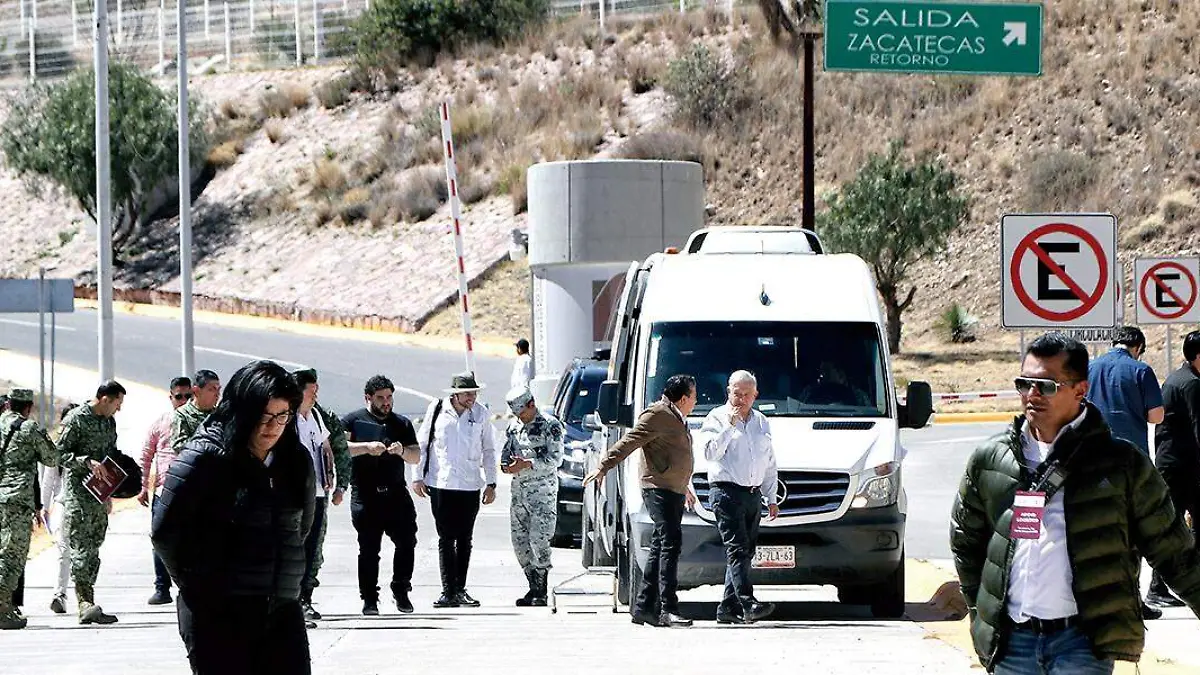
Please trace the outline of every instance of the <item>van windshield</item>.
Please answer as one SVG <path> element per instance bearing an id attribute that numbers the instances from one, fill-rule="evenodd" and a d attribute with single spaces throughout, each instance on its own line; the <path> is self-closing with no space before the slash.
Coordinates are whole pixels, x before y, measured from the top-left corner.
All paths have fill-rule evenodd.
<path id="1" fill-rule="evenodd" d="M 651 325 L 645 401 L 658 400 L 669 376 L 680 373 L 693 375 L 697 380 L 698 403 L 693 415 L 703 415 L 726 402 L 728 376 L 738 369 L 750 370 L 757 378 L 759 395 L 754 407 L 768 417 L 886 417 L 888 390 L 881 347 L 875 324 L 863 322 L 670 322 Z"/>
<path id="2" fill-rule="evenodd" d="M 567 418 L 563 422 L 567 424 L 578 426 L 582 425 L 583 419 L 586 415 L 596 412 L 598 391 L 600 385 L 604 380 L 607 374 L 603 369 L 595 368 L 585 369 L 577 384 L 578 388 L 575 392 L 568 411 Z"/>

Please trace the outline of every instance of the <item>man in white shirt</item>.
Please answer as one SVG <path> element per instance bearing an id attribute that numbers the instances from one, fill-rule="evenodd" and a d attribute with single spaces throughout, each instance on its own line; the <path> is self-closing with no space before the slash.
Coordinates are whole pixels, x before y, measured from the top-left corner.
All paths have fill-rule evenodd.
<path id="1" fill-rule="evenodd" d="M 727 561 L 724 597 L 717 609 L 716 618 L 719 623 L 752 623 L 771 614 L 775 608 L 773 603 L 761 603 L 755 599 L 750 576 L 763 503 L 767 505 L 769 518 L 773 520 L 780 513 L 777 501 L 778 474 L 769 424 L 763 413 L 752 409 L 758 394 L 756 377 L 748 371 L 738 370 L 729 377 L 728 403 L 711 410 L 700 430 L 701 444 L 709 464 L 710 506 L 717 520 L 717 527 L 726 549 Z"/>
<path id="2" fill-rule="evenodd" d="M 530 354 L 530 342 L 526 339 L 522 338 L 515 343 L 517 354 L 510 379 L 510 389 L 515 389 L 523 387 L 528 388 L 533 379 L 533 367 L 532 358 Z"/>
<path id="3" fill-rule="evenodd" d="M 479 603 L 466 592 L 466 583 L 472 546 L 473 531 L 481 500 L 484 505 L 494 503 L 498 463 L 496 447 L 487 409 L 476 401 L 481 387 L 472 372 L 453 376 L 447 398 L 432 403 L 425 414 L 418 437 L 420 452 L 419 460 L 413 467 L 413 491 L 419 498 L 429 497 L 439 539 L 439 558 L 443 590 L 442 596 L 434 603 L 435 607 L 478 607 Z"/>
<path id="4" fill-rule="evenodd" d="M 313 522 L 305 540 L 306 562 L 306 572 L 301 594 L 301 605 L 310 628 L 315 627 L 314 621 L 323 617 L 312 607 L 313 579 L 312 568 L 316 561 L 321 543 L 321 533 L 327 514 L 330 493 L 333 487 L 334 469 L 332 450 L 329 440 L 331 434 L 314 408 L 318 393 L 317 373 L 312 369 L 302 369 L 292 373 L 304 396 L 296 414 L 295 422 L 300 443 L 308 452 L 313 464 L 316 481 L 316 497 Z M 334 505 L 340 505 L 341 497 L 339 492 Z"/>

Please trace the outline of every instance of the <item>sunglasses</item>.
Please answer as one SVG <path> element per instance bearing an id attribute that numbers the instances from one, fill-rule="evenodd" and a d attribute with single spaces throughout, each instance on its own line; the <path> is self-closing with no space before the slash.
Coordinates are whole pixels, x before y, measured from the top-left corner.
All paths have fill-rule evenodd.
<path id="1" fill-rule="evenodd" d="M 177 401 L 185 401 L 189 400 L 193 397 L 192 393 L 181 393 L 173 394 L 172 398 Z"/>
<path id="2" fill-rule="evenodd" d="M 1040 396 L 1045 397 L 1051 397 L 1057 394 L 1060 389 L 1074 384 L 1079 381 L 1059 382 L 1049 379 L 1022 377 L 1018 377 L 1014 379 L 1014 385 L 1018 393 L 1026 395 L 1035 389 Z"/>

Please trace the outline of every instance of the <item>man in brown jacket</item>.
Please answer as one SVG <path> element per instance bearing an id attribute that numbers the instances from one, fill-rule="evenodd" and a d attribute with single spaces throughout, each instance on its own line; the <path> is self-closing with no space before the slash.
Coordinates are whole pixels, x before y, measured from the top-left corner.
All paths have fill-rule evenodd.
<path id="1" fill-rule="evenodd" d="M 604 475 L 637 449 L 642 449 L 641 480 L 643 501 L 654 525 L 649 555 L 640 590 L 631 608 L 633 624 L 665 627 L 690 626 L 692 622 L 678 615 L 677 570 L 682 538 L 681 522 L 684 510 L 691 498 L 690 483 L 693 472 L 693 449 L 686 419 L 696 405 L 696 381 L 691 375 L 674 375 L 667 380 L 662 399 L 651 405 L 641 413 L 635 426 L 610 448 L 597 470 L 584 479 L 584 487 L 593 482 L 602 483 Z"/>

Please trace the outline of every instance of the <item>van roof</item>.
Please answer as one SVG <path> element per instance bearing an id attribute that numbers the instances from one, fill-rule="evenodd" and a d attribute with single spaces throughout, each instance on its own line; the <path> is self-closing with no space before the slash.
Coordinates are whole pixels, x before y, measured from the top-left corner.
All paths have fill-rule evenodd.
<path id="1" fill-rule="evenodd" d="M 732 254 L 717 256 L 691 255 L 656 255 L 641 310 L 642 321 L 848 321 L 882 323 L 882 316 L 872 276 L 866 264 L 856 256 L 848 254 L 826 255 L 783 255 Z M 767 304 L 761 300 L 765 291 Z"/>

